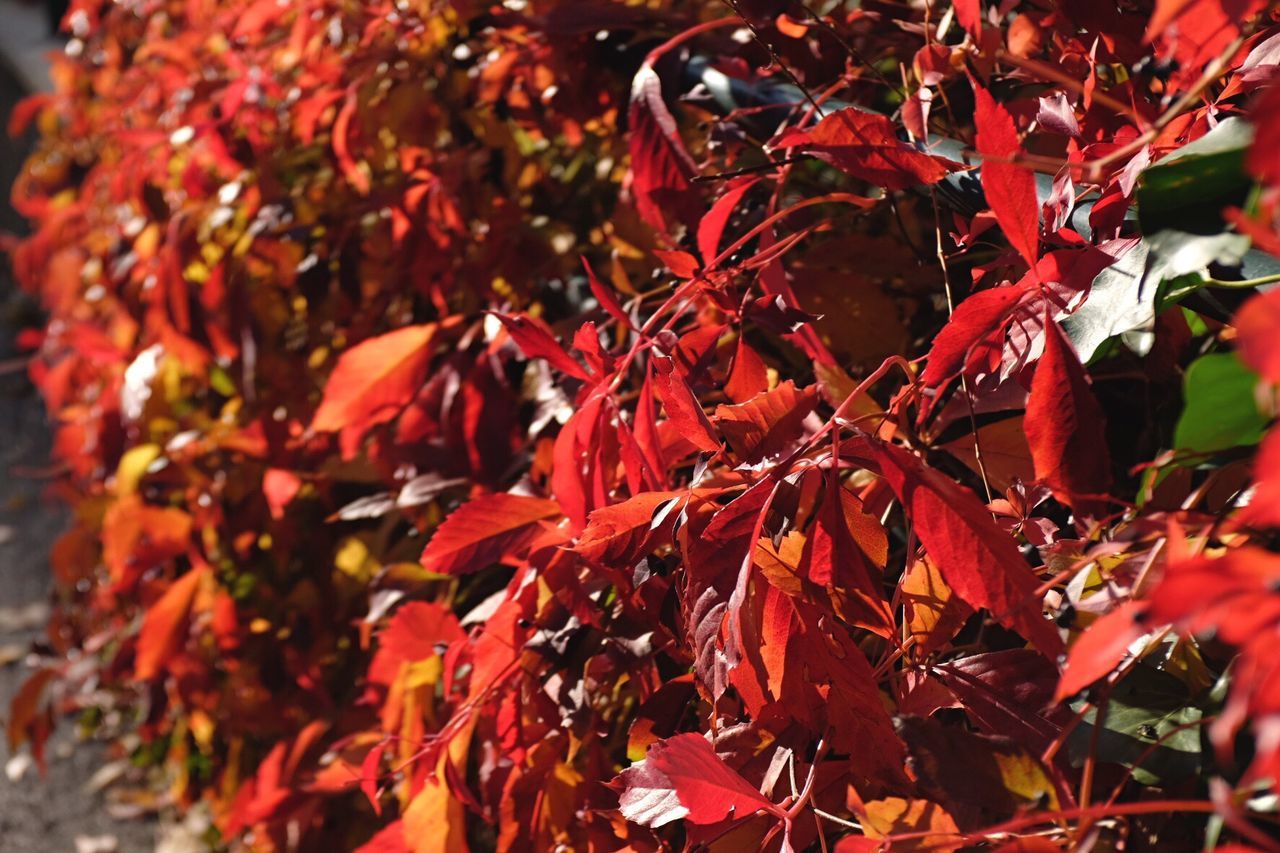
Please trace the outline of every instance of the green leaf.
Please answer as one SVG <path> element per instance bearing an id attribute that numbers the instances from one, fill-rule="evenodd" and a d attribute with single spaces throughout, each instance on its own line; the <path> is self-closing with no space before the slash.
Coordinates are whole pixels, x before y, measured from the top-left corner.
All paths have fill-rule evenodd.
<path id="1" fill-rule="evenodd" d="M 1255 395 L 1258 379 L 1233 353 L 1220 353 L 1203 356 L 1192 363 L 1186 373 L 1184 385 L 1185 407 L 1175 429 L 1174 444 L 1177 449 L 1205 453 L 1210 453 L 1238 446 L 1254 445 L 1260 441 L 1268 420 L 1259 409 Z"/>
<path id="2" fill-rule="evenodd" d="M 1204 712 L 1195 705 L 1184 684 L 1173 676 L 1148 666 L 1140 665 L 1116 686 L 1104 706 L 1104 715 L 1096 739 L 1096 759 L 1135 768 L 1134 779 L 1145 786 L 1162 784 L 1195 774 L 1200 769 L 1202 745 L 1199 723 Z M 1095 728 L 1098 724 L 1098 708 L 1091 708 L 1068 737 L 1066 745 L 1073 764 L 1080 765 L 1094 746 Z"/>
<path id="3" fill-rule="evenodd" d="M 1244 155 L 1253 138 L 1252 126 L 1240 118 L 1229 118 L 1205 135 L 1145 170 L 1140 177 L 1137 199 L 1140 223 L 1143 234 L 1152 235 L 1166 229 L 1205 235 L 1217 234 L 1227 229 L 1221 212 L 1228 206 L 1241 206 L 1247 198 L 1253 183 L 1244 168 Z"/>

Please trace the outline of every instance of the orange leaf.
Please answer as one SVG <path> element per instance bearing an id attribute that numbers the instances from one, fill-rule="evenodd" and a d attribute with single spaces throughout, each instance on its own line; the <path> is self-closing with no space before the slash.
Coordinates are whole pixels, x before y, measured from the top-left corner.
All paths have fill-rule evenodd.
<path id="1" fill-rule="evenodd" d="M 122 583 L 163 562 L 184 552 L 188 546 L 192 528 L 192 518 L 184 511 L 174 508 L 153 507 L 144 503 L 140 497 L 133 495 L 117 500 L 105 513 L 102 532 L 103 557 L 115 583 Z"/>
<path id="2" fill-rule="evenodd" d="M 655 515 L 661 506 L 677 496 L 676 492 L 644 492 L 620 503 L 592 511 L 589 516 L 587 526 L 573 549 L 588 559 L 607 564 L 616 565 L 633 562 L 640 557 L 655 527 Z M 664 521 L 674 521 L 675 514 L 667 511 Z"/>
<path id="3" fill-rule="evenodd" d="M 432 344 L 437 328 L 435 323 L 407 327 L 364 341 L 343 354 L 326 385 L 322 402 L 314 417 L 312 429 L 322 432 L 337 432 L 349 427 L 366 427 L 392 419 L 413 397 L 425 380 L 432 355 Z"/>
<path id="4" fill-rule="evenodd" d="M 559 505 L 554 501 L 505 493 L 496 493 L 474 499 L 455 510 L 438 528 L 421 556 L 422 565 L 430 571 L 442 574 L 463 574 L 477 571 L 509 558 L 527 544 L 537 532 L 537 522 L 562 514 Z"/>
<path id="5" fill-rule="evenodd" d="M 176 652 L 182 640 L 181 633 L 187 622 L 188 615 L 202 579 L 211 573 L 210 567 L 204 563 L 191 570 L 174 582 L 146 613 L 138 641 L 135 665 L 135 678 L 141 682 L 157 676 L 164 667 L 166 659 Z"/>

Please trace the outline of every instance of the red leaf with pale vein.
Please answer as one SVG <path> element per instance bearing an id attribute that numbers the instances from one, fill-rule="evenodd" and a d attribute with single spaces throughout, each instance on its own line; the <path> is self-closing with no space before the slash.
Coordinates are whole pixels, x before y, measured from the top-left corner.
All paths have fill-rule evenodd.
<path id="1" fill-rule="evenodd" d="M 412 400 L 425 381 L 430 365 L 437 325 L 431 323 L 407 327 L 367 340 L 344 352 L 325 386 L 324 396 L 312 422 L 312 429 L 321 432 L 337 432 L 350 427 L 365 428 L 391 419 Z"/>
<path id="2" fill-rule="evenodd" d="M 589 514 L 586 527 L 573 549 L 590 560 L 611 565 L 630 564 L 639 558 L 644 547 L 653 532 L 655 514 L 661 506 L 679 495 L 675 492 L 644 492 L 620 503 L 594 510 Z M 674 522 L 674 514 L 667 512 L 667 519 Z"/>
<path id="3" fill-rule="evenodd" d="M 422 553 L 421 563 L 427 570 L 440 574 L 464 574 L 474 572 L 510 558 L 536 535 L 539 522 L 562 514 L 560 507 L 555 501 L 506 493 L 495 493 L 471 500 L 451 513 L 438 528 Z"/>
<path id="4" fill-rule="evenodd" d="M 1093 622 L 1072 644 L 1069 650 L 1065 669 L 1057 689 L 1055 699 L 1060 701 L 1075 694 L 1114 671 L 1124 658 L 1131 645 L 1146 633 L 1145 622 L 1141 618 L 1148 607 L 1145 601 L 1128 601 Z"/>
<path id="5" fill-rule="evenodd" d="M 981 170 L 981 182 L 987 202 L 1010 243 L 1034 269 L 1037 263 L 1039 239 L 1039 208 L 1034 177 L 1029 170 L 1009 162 L 1021 155 L 1022 151 L 1017 131 L 1012 117 L 1004 107 L 996 103 L 986 89 L 972 81 L 975 98 L 976 143 L 978 150 L 985 158 Z"/>
<path id="6" fill-rule="evenodd" d="M 549 329 L 540 321 L 526 315 L 509 316 L 494 313 L 527 358 L 543 358 L 554 368 L 562 373 L 586 381 L 590 377 L 581 365 L 566 352 Z"/>
<path id="7" fill-rule="evenodd" d="M 1234 320 L 1237 336 L 1237 345 L 1240 357 L 1248 366 L 1260 374 L 1262 378 L 1274 384 L 1280 384 L 1280 346 L 1275 345 L 1280 334 L 1280 290 L 1272 290 L 1252 297 L 1241 307 Z"/>
<path id="8" fill-rule="evenodd" d="M 146 681 L 156 676 L 163 670 L 165 661 L 179 649 L 189 614 L 201 581 L 211 570 L 203 562 L 172 583 L 158 601 L 148 609 L 138 638 L 134 677 L 140 681 Z"/>
<path id="9" fill-rule="evenodd" d="M 1024 425 L 1037 477 L 1048 485 L 1059 500 L 1070 505 L 1089 503 L 1079 498 L 1105 494 L 1111 482 L 1110 458 L 1107 445 L 1104 414 L 1089 386 L 1087 374 L 1069 341 L 1056 323 L 1046 319 L 1045 350 L 1035 369 L 1026 410 Z"/>
<path id="10" fill-rule="evenodd" d="M 754 462 L 783 452 L 801 436 L 802 424 L 817 403 L 816 385 L 799 391 L 789 379 L 772 390 L 757 395 L 745 403 L 717 406 L 713 419 L 738 458 L 747 462 Z"/>
<path id="11" fill-rule="evenodd" d="M 626 769 L 615 779 L 613 785 L 621 791 L 620 811 L 627 820 L 656 828 L 683 818 L 693 824 L 715 824 L 730 818 L 744 819 L 763 809 L 775 813 L 780 810 L 720 759 L 708 741 L 699 734 L 687 733 L 656 742 L 649 748 L 645 759 Z"/>
<path id="12" fill-rule="evenodd" d="M 921 380 L 927 387 L 937 387 L 963 371 L 969 352 L 978 341 L 1003 328 L 1011 316 L 1013 308 L 1029 291 L 1025 285 L 1013 285 L 983 291 L 972 295 L 957 306 L 948 322 L 934 339 Z"/>
<path id="13" fill-rule="evenodd" d="M 773 143 L 773 148 L 794 148 L 810 154 L 858 178 L 890 190 L 902 190 L 913 186 L 935 184 L 951 172 L 965 167 L 961 164 L 922 152 L 898 138 L 896 125 L 884 116 L 851 108 L 833 112 L 811 128 L 787 131 Z"/>
<path id="14" fill-rule="evenodd" d="M 863 438 L 845 442 L 844 448 L 855 455 L 863 456 L 879 471 L 903 505 L 926 552 L 933 559 L 945 581 L 961 599 L 974 606 L 987 609 L 1003 625 L 1022 634 L 1050 659 L 1056 659 L 1064 645 L 1055 627 L 1042 617 L 1037 577 L 1024 560 L 1013 538 L 996 525 L 988 511 L 972 492 L 925 465 L 916 457 L 898 447 Z"/>
<path id="15" fill-rule="evenodd" d="M 977 726 L 986 733 L 1008 737 L 1021 743 L 1034 753 L 1040 754 L 1060 735 L 1061 727 L 1041 714 L 1052 702 L 1053 691 L 1058 675 L 1055 663 L 1047 661 L 1033 650 L 1019 648 L 982 653 L 934 667 L 933 673 L 956 697 Z"/>
<path id="16" fill-rule="evenodd" d="M 671 358 L 655 356 L 652 361 L 654 367 L 653 382 L 670 420 L 677 425 L 684 437 L 700 450 L 711 452 L 720 450 L 720 443 L 710 422 L 688 384 Z"/>

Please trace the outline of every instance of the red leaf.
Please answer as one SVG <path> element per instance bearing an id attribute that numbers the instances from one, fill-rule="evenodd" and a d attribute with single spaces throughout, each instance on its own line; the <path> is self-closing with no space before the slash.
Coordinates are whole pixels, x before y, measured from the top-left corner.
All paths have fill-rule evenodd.
<path id="1" fill-rule="evenodd" d="M 1277 336 L 1280 332 L 1280 290 L 1273 290 L 1254 296 L 1243 305 L 1234 319 L 1237 335 L 1237 344 L 1240 357 L 1251 368 L 1257 372 L 1266 380 L 1274 384 L 1280 384 L 1280 348 L 1277 344 Z"/>
<path id="2" fill-rule="evenodd" d="M 1270 626 L 1280 622 L 1280 597 L 1275 591 L 1280 580 L 1280 556 L 1256 547 L 1242 547 L 1230 551 L 1219 557 L 1198 556 L 1171 563 L 1163 579 L 1150 598 L 1149 618 L 1153 624 L 1175 623 L 1192 633 L 1216 627 L 1219 639 L 1233 645 L 1241 645 L 1255 638 Z"/>
<path id="3" fill-rule="evenodd" d="M 955 18 L 965 30 L 976 39 L 980 36 L 982 28 L 982 14 L 980 0 L 954 0 Z"/>
<path id="4" fill-rule="evenodd" d="M 414 662 L 424 660 L 436 654 L 436 645 L 455 642 L 466 637 L 453 613 L 447 608 L 435 602 L 414 601 L 406 604 L 398 609 L 378 638 L 380 650 L 397 662 Z"/>
<path id="5" fill-rule="evenodd" d="M 969 353 L 976 343 L 991 334 L 1002 329 L 1010 317 L 1014 306 L 1029 292 L 1026 286 L 1015 285 L 991 289 L 974 294 L 957 306 L 946 326 L 937 335 L 929 352 L 925 369 L 920 377 L 926 386 L 935 388 L 962 372 Z"/>
<path id="6" fill-rule="evenodd" d="M 301 479 L 291 471 L 277 468 L 268 468 L 264 474 L 262 487 L 272 518 L 279 520 L 283 517 L 285 507 L 294 499 L 302 484 Z"/>
<path id="7" fill-rule="evenodd" d="M 1071 645 L 1065 668 L 1056 692 L 1055 700 L 1060 701 L 1075 694 L 1114 671 L 1117 665 L 1123 660 L 1131 645 L 1147 632 L 1142 619 L 1148 604 L 1143 601 L 1128 601 L 1093 622 Z"/>
<path id="8" fill-rule="evenodd" d="M 700 450 L 714 452 L 720 450 L 720 443 L 710 422 L 697 399 L 672 359 L 667 357 L 655 356 L 652 361 L 654 367 L 653 382 L 670 420 L 677 426 L 684 437 Z"/>
<path id="9" fill-rule="evenodd" d="M 850 600 L 846 619 L 856 625 L 886 637 L 892 636 L 896 624 L 891 611 L 880 590 L 881 572 L 863 552 L 862 544 L 851 531 L 874 524 L 866 533 L 879 538 L 869 546 L 884 557 L 885 537 L 876 520 L 865 514 L 857 498 L 839 485 L 838 478 L 829 475 L 826 479 L 827 488 L 813 526 L 806 541 L 800 568 L 811 581 L 823 587 L 834 585 Z"/>
<path id="10" fill-rule="evenodd" d="M 1045 349 L 1033 375 L 1024 425 L 1037 477 L 1047 484 L 1057 498 L 1065 503 L 1075 505 L 1078 497 L 1103 495 L 1110 485 L 1111 475 L 1104 414 L 1089 386 L 1087 374 L 1070 343 L 1057 324 L 1046 316 Z"/>
<path id="11" fill-rule="evenodd" d="M 653 254 L 675 275 L 680 278 L 689 279 L 695 276 L 699 268 L 698 260 L 691 254 L 681 251 L 672 251 L 654 250 Z"/>
<path id="12" fill-rule="evenodd" d="M 803 422 L 817 403 L 816 385 L 800 391 L 796 389 L 794 382 L 788 380 L 772 390 L 757 395 L 747 402 L 734 405 L 721 405 L 716 408 L 714 421 L 738 458 L 747 462 L 753 462 L 782 453 L 800 437 Z"/>
<path id="13" fill-rule="evenodd" d="M 697 243 L 704 265 L 709 265 L 717 257 L 725 228 L 730 218 L 745 194 L 758 182 L 759 178 L 743 178 L 731 183 L 707 213 L 701 219 L 697 233 Z"/>
<path id="14" fill-rule="evenodd" d="M 584 256 L 582 262 L 588 277 L 589 288 L 603 309 L 625 327 L 630 327 L 632 323 L 613 291 L 601 282 Z"/>
<path id="15" fill-rule="evenodd" d="M 422 553 L 421 563 L 427 570 L 440 574 L 454 575 L 471 573 L 511 558 L 536 535 L 539 521 L 561 515 L 560 506 L 554 501 L 499 492 L 473 499 L 450 514 L 438 528 Z"/>
<path id="16" fill-rule="evenodd" d="M 182 633 L 201 581 L 212 570 L 203 562 L 172 583 L 157 602 L 150 607 L 145 615 L 138 640 L 135 664 L 135 679 L 145 681 L 157 676 L 164 668 L 165 663 L 178 649 L 182 640 Z"/>
<path id="17" fill-rule="evenodd" d="M 190 515 L 178 508 L 149 506 L 135 495 L 128 495 L 114 502 L 106 512 L 102 527 L 103 558 L 111 574 L 113 582 L 126 584 L 147 570 L 186 551 L 189 546 L 193 523 Z"/>
<path id="18" fill-rule="evenodd" d="M 376 815 L 381 816 L 382 808 L 378 792 L 380 777 L 379 770 L 383 753 L 389 743 L 386 739 L 374 745 L 366 755 L 361 766 L 360 787 L 372 806 Z"/>
<path id="19" fill-rule="evenodd" d="M 1014 540 L 997 526 L 986 509 L 972 492 L 922 464 L 916 457 L 897 447 L 862 438 L 849 441 L 843 446 L 848 450 L 862 446 L 854 455 L 864 455 L 892 488 L 913 523 L 916 534 L 948 584 L 960 598 L 974 606 L 987 609 L 1003 625 L 1022 634 L 1050 659 L 1056 659 L 1064 645 L 1054 626 L 1042 617 L 1037 578 L 1023 559 Z"/>
<path id="20" fill-rule="evenodd" d="M 645 492 L 620 503 L 594 510 L 589 514 L 587 524 L 573 549 L 586 558 L 607 565 L 629 564 L 639 558 L 654 531 L 654 525 L 663 519 L 656 517 L 658 509 L 679 496 L 674 492 Z M 674 521 L 674 513 L 667 511 L 662 518 L 668 521 Z"/>
<path id="21" fill-rule="evenodd" d="M 1273 84 L 1263 93 L 1251 107 L 1250 115 L 1255 124 L 1254 140 L 1246 156 L 1246 167 L 1250 173 L 1269 186 L 1280 184 L 1280 152 L 1274 142 L 1280 132 L 1280 87 Z"/>
<path id="22" fill-rule="evenodd" d="M 1008 649 L 983 653 L 937 666 L 934 670 L 935 675 L 956 697 L 978 727 L 988 733 L 1012 738 L 1039 754 L 1052 743 L 1060 732 L 1060 727 L 1039 713 L 1051 704 L 1052 690 L 1057 677 L 1055 665 L 1028 649 Z"/>
<path id="23" fill-rule="evenodd" d="M 661 81 L 650 63 L 646 60 L 633 79 L 629 110 L 632 191 L 635 196 L 637 209 L 644 221 L 657 231 L 667 231 L 668 223 L 664 212 L 692 228 L 702 213 L 701 202 L 690 181 L 696 173 L 695 164 L 681 141 L 676 123 L 662 97 Z"/>
<path id="24" fill-rule="evenodd" d="M 685 733 L 654 743 L 649 749 L 645 759 L 624 770 L 612 784 L 621 790 L 620 811 L 627 820 L 655 828 L 683 818 L 693 824 L 715 824 L 730 818 L 745 819 L 762 809 L 778 815 L 780 810 L 721 760 L 707 740 L 701 734 Z"/>
<path id="25" fill-rule="evenodd" d="M 431 323 L 406 327 L 365 341 L 343 353 L 326 385 L 322 402 L 312 422 L 312 429 L 319 432 L 337 432 L 352 426 L 360 430 L 391 419 L 412 400 L 425 380 L 429 369 L 437 325 Z"/>
<path id="26" fill-rule="evenodd" d="M 890 190 L 899 190 L 922 184 L 927 185 L 935 184 L 951 172 L 963 168 L 961 164 L 927 154 L 898 139 L 896 126 L 887 117 L 848 107 L 828 115 L 812 128 L 789 130 L 773 143 L 773 148 L 795 148 L 813 155 L 854 176 Z"/>
<path id="27" fill-rule="evenodd" d="M 353 90 L 348 92 L 347 96 L 335 119 L 332 129 L 332 147 L 336 160 L 348 182 L 362 195 L 367 195 L 371 188 L 370 180 L 367 172 L 361 168 L 352 155 L 349 136 L 351 121 L 355 115 L 358 104 L 358 96 Z"/>
<path id="28" fill-rule="evenodd" d="M 562 373 L 585 381 L 590 378 L 583 367 L 564 350 L 543 322 L 523 314 L 510 316 L 494 313 L 527 358 L 543 358 L 554 368 Z"/>
<path id="29" fill-rule="evenodd" d="M 766 365 L 758 353 L 748 344 L 743 336 L 739 336 L 733 361 L 728 378 L 724 386 L 725 395 L 737 403 L 743 403 L 768 389 L 768 374 Z"/>
<path id="30" fill-rule="evenodd" d="M 972 84 L 976 99 L 975 120 L 977 131 L 976 143 L 978 150 L 985 158 L 981 170 L 981 182 L 988 204 L 1010 243 L 1032 267 L 1036 267 L 1039 239 L 1039 209 L 1034 178 L 1030 171 L 1010 162 L 1020 156 L 1022 151 L 1014 121 L 1006 109 L 995 102 L 987 91 L 974 80 Z"/>
<path id="31" fill-rule="evenodd" d="M 1254 490 L 1249 502 L 1241 511 L 1238 517 L 1243 523 L 1258 526 L 1280 526 L 1280 430 L 1271 430 L 1264 439 L 1253 461 Z"/>

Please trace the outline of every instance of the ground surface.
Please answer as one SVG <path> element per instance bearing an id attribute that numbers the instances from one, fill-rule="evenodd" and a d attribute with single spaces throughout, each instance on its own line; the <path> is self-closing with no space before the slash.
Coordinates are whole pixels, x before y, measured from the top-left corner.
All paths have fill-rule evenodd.
<path id="1" fill-rule="evenodd" d="M 49 592 L 47 551 L 64 524 L 60 509 L 43 496 L 44 484 L 39 477 L 48 466 L 49 432 L 40 402 L 20 370 L 13 370 L 13 336 L 17 326 L 33 317 L 31 303 L 17 294 L 0 259 L 0 723 L 7 722 L 9 700 L 30 671 L 25 660 L 33 642 L 42 636 Z M 96 772 L 99 781 L 119 764 L 99 773 L 110 762 L 102 745 L 77 742 L 70 722 L 62 725 L 49 746 L 49 773 L 43 778 L 20 756 L 15 759 L 5 745 L 0 751 L 7 772 L 0 775 L 0 853 L 93 853 L 149 851 L 157 848 L 155 820 L 119 820 L 112 816 L 103 793 L 87 789 Z M 11 182 L 22 156 L 22 142 L 9 140 L 2 130 L 22 88 L 14 76 L 0 64 L 0 193 L 7 202 Z M 22 225 L 7 204 L 0 204 L 0 230 L 15 231 Z"/>

